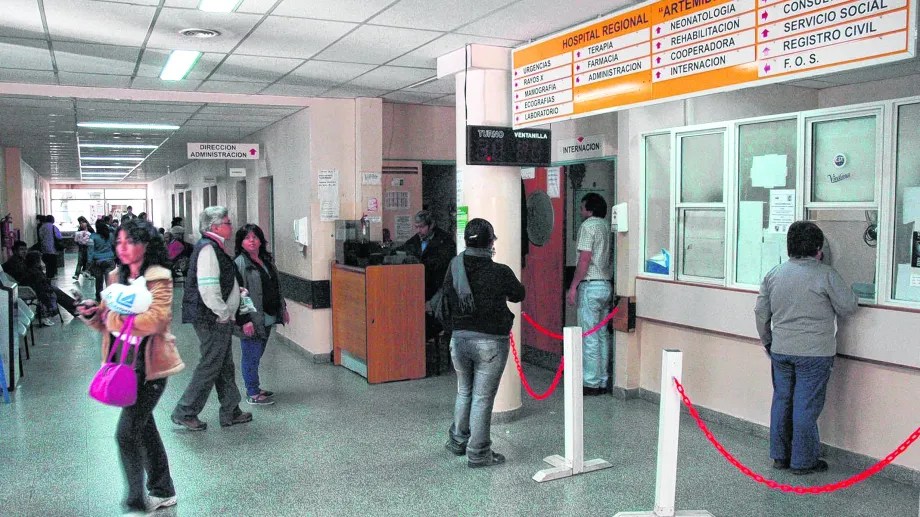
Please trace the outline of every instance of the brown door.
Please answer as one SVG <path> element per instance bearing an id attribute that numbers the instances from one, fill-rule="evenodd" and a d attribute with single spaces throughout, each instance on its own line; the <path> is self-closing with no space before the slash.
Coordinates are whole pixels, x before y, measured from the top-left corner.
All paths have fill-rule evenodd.
<path id="1" fill-rule="evenodd" d="M 537 168 L 533 179 L 524 180 L 525 197 L 528 201 L 528 228 L 524 229 L 524 238 L 528 240 L 528 252 L 522 272 L 523 282 L 527 291 L 522 310 L 552 332 L 561 333 L 564 317 L 564 287 L 563 283 L 565 230 L 565 169 L 561 167 L 555 189 L 547 190 L 547 168 Z M 522 331 L 524 343 L 540 350 L 556 354 L 562 354 L 562 342 L 537 332 L 527 321 L 522 321 Z M 547 210 L 550 205 L 552 214 Z"/>

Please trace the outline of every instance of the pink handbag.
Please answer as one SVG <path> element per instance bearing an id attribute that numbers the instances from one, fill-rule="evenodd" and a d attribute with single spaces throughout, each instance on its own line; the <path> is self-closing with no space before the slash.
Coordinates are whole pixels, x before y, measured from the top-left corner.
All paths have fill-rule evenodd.
<path id="1" fill-rule="evenodd" d="M 95 375 L 89 387 L 89 396 L 104 404 L 120 407 L 132 406 L 136 402 L 137 394 L 137 378 L 134 370 L 138 353 L 139 341 L 134 344 L 130 344 L 135 315 L 130 315 L 126 320 L 118 336 L 111 344 L 108 358 Z M 121 342 L 121 353 L 118 362 L 113 362 L 118 343 Z M 130 349 L 134 349 L 133 359 L 130 364 L 125 363 Z"/>

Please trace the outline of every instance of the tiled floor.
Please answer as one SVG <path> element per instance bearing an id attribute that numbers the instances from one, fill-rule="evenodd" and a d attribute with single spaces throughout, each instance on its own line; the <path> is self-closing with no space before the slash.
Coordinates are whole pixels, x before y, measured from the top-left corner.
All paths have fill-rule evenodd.
<path id="1" fill-rule="evenodd" d="M 530 477 L 545 466 L 542 457 L 563 453 L 563 405 L 559 393 L 543 403 L 526 399 L 522 416 L 515 422 L 493 426 L 494 448 L 509 458 L 505 466 L 474 470 L 442 448 L 453 407 L 454 377 L 448 376 L 373 386 L 341 367 L 314 364 L 274 341 L 261 365 L 264 386 L 277 392 L 277 405 L 265 407 L 242 406 L 256 415 L 252 423 L 224 429 L 217 425 L 217 402 L 214 396 L 200 417 L 211 425 L 205 433 L 189 433 L 173 426 L 168 417 L 198 361 L 198 343 L 189 325 L 173 325 L 188 369 L 172 378 L 155 413 L 170 459 L 180 504 L 156 515 L 208 516 L 497 515 L 611 515 L 619 511 L 652 510 L 654 492 L 657 406 L 641 400 L 620 401 L 606 396 L 585 399 L 585 457 L 609 459 L 612 469 L 538 485 Z M 10 406 L 0 404 L 0 516 L 117 516 L 123 485 L 113 437 L 118 411 L 89 400 L 85 391 L 98 365 L 98 336 L 79 322 L 35 330 L 39 342 Z M 676 508 L 708 511 L 719 517 L 803 516 L 812 517 L 880 516 L 918 516 L 918 489 L 879 478 L 841 492 L 817 496 L 798 496 L 769 491 L 737 473 L 712 449 L 687 416 L 682 423 Z M 828 472 L 801 478 L 771 470 L 764 439 L 715 425 L 712 430 L 739 459 L 782 482 L 822 484 L 850 476 L 855 472 L 832 464 Z M 552 373 L 535 368 L 526 368 L 535 387 L 548 386 Z"/>

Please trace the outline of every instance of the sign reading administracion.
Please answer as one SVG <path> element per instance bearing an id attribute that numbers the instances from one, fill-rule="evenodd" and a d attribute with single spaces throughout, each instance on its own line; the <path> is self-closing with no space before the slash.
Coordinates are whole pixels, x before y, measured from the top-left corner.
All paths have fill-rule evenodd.
<path id="1" fill-rule="evenodd" d="M 513 50 L 512 103 L 515 129 L 669 100 L 784 81 L 884 63 L 914 57 L 917 34 L 916 0 L 658 0 L 635 6 Z"/>
<path id="2" fill-rule="evenodd" d="M 233 143 L 187 143 L 188 159 L 209 159 L 232 160 L 258 160 L 260 156 L 259 149 L 259 144 Z"/>

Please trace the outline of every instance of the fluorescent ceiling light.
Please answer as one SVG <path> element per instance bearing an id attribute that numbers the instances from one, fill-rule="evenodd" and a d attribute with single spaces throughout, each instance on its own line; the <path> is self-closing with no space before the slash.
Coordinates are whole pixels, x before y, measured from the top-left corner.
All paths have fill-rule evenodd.
<path id="1" fill-rule="evenodd" d="M 85 122 L 76 124 L 78 127 L 108 129 L 138 129 L 161 130 L 178 130 L 180 126 L 164 124 L 149 124 L 127 123 L 101 122 Z"/>
<path id="2" fill-rule="evenodd" d="M 133 169 L 138 166 L 125 166 L 105 165 L 99 166 L 81 165 L 81 169 Z"/>
<path id="3" fill-rule="evenodd" d="M 208 12 L 218 12 L 227 13 L 234 12 L 241 3 L 242 0 L 200 0 L 197 9 Z"/>
<path id="4" fill-rule="evenodd" d="M 83 177 L 96 177 L 100 178 L 117 177 L 123 177 L 128 174 L 122 173 L 84 173 L 80 175 Z"/>
<path id="5" fill-rule="evenodd" d="M 119 157 L 89 156 L 80 156 L 81 161 L 142 161 L 146 158 L 142 157 L 136 157 L 123 156 Z"/>
<path id="6" fill-rule="evenodd" d="M 78 147 L 85 148 L 113 148 L 136 149 L 155 149 L 160 147 L 156 145 L 142 144 L 95 144 L 81 143 Z"/>
<path id="7" fill-rule="evenodd" d="M 188 74 L 192 67 L 196 64 L 202 53 L 198 51 L 178 50 L 171 51 L 171 53 L 160 75 L 160 80 L 171 81 L 178 81 L 184 79 Z"/>

